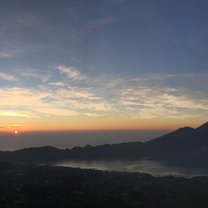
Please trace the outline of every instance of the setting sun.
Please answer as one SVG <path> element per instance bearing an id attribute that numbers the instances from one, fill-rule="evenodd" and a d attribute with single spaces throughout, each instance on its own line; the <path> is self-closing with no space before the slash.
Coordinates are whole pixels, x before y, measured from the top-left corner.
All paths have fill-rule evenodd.
<path id="1" fill-rule="evenodd" d="M 16 130 L 13 132 L 16 134 L 18 134 L 18 131 Z"/>

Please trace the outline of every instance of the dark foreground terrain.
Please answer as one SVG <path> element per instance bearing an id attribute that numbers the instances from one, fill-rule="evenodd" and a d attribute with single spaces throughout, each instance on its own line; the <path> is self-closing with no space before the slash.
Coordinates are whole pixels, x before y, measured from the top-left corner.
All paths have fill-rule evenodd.
<path id="1" fill-rule="evenodd" d="M 106 172 L 94 170 L 85 170 L 69 168 L 44 166 L 40 167 L 25 165 L 17 165 L 1 162 L 0 167 L 0 207 L 4 208 L 17 207 L 52 207 L 56 208 L 75 207 L 92 207 L 101 208 L 106 207 L 110 208 L 121 207 L 161 208 L 199 208 L 208 207 L 208 177 L 183 178 L 173 177 L 153 177 L 147 174 L 131 173 Z"/>

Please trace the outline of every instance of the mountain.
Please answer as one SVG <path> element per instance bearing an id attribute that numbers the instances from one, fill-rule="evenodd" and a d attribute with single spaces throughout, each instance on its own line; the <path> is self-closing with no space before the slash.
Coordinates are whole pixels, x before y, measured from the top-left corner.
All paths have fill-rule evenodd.
<path id="1" fill-rule="evenodd" d="M 197 131 L 202 132 L 200 133 L 207 134 L 208 132 L 208 122 L 205 123 L 197 128 Z"/>
<path id="2" fill-rule="evenodd" d="M 51 161 L 59 160 L 62 150 L 49 146 L 45 146 L 43 147 L 36 147 L 28 148 L 20 149 L 22 150 L 0 152 L 0 160 L 3 161 L 8 160 L 17 161 L 32 162 Z"/>
<path id="3" fill-rule="evenodd" d="M 181 128 L 175 131 L 160 137 L 152 140 L 145 143 L 137 142 L 126 143 L 111 145 L 102 145 L 94 147 L 90 146 L 83 148 L 74 148 L 66 152 L 70 158 L 81 159 L 144 159 L 149 159 L 163 161 L 182 163 L 199 161 L 204 163 L 205 160 L 208 159 L 208 137 L 207 139 L 208 131 L 208 123 L 207 123 L 195 129 L 188 127 Z"/>
<path id="4" fill-rule="evenodd" d="M 115 159 L 128 159 L 149 159 L 158 161 L 175 163 L 184 165 L 185 164 L 198 164 L 202 166 L 208 166 L 208 136 L 208 122 L 195 129 L 188 127 L 181 128 L 175 131 L 152 140 L 144 143 L 140 142 L 133 142 L 110 145 L 110 144 L 103 145 L 93 146 L 88 145 L 84 147 L 75 147 L 71 149 L 62 149 L 62 150 L 49 146 L 37 148 L 29 148 L 11 152 L 10 151 L 4 152 L 0 152 L 0 160 L 11 160 L 15 161 L 36 162 L 54 161 L 70 159 L 85 160 L 93 160 L 106 159 L 110 160 Z"/>
<path id="5" fill-rule="evenodd" d="M 195 163 L 197 162 L 204 163 L 205 158 L 208 158 L 208 151 L 207 153 L 208 146 L 208 142 L 207 135 L 208 131 L 203 131 L 203 132 L 198 129 L 199 128 L 195 129 L 189 127 L 185 127 L 177 130 L 173 132 L 158 138 L 152 140 L 148 142 L 146 142 L 146 152 L 147 158 L 156 160 L 165 161 L 173 161 L 179 163 Z"/>

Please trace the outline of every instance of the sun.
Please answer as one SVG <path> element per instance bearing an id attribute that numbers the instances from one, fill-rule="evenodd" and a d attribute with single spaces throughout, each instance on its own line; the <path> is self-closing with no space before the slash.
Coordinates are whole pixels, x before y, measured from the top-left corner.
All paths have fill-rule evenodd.
<path id="1" fill-rule="evenodd" d="M 16 130 L 15 129 L 14 134 L 18 134 L 18 131 Z"/>

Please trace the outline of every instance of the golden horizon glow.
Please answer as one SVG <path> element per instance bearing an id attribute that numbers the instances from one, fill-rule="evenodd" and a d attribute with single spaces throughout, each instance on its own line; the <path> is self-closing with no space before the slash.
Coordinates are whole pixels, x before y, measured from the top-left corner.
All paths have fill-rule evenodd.
<path id="1" fill-rule="evenodd" d="M 174 130 L 181 127 L 188 126 L 195 128 L 206 122 L 206 120 L 192 120 L 192 122 L 185 120 L 178 121 L 176 120 L 159 120 L 161 121 L 155 120 L 141 120 L 128 120 L 122 119 L 118 120 L 114 119 L 87 119 L 89 120 L 83 119 L 78 119 L 70 120 L 68 119 L 64 122 L 62 118 L 56 119 L 54 118 L 46 122 L 44 119 L 38 119 L 35 121 L 21 121 L 21 123 L 16 122 L 16 124 L 9 124 L 4 126 L 4 128 L 1 128 L 1 131 L 9 132 L 9 131 L 13 130 L 13 132 L 18 131 L 24 132 L 47 131 L 90 131 L 125 130 L 170 130 Z"/>

